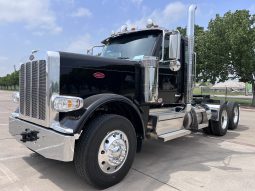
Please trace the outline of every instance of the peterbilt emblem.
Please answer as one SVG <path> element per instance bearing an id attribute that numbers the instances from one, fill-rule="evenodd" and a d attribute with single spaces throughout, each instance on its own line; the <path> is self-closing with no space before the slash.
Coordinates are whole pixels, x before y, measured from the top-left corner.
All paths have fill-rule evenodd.
<path id="1" fill-rule="evenodd" d="M 105 74 L 100 72 L 97 72 L 93 74 L 94 77 L 98 79 L 102 79 L 105 78 Z"/>
<path id="2" fill-rule="evenodd" d="M 176 71 L 180 70 L 181 66 L 181 63 L 177 60 L 171 60 L 169 66 L 170 70 L 175 71 Z"/>
<path id="3" fill-rule="evenodd" d="M 31 61 L 35 59 L 33 58 L 35 58 L 33 54 L 32 53 L 29 57 L 30 62 Z"/>

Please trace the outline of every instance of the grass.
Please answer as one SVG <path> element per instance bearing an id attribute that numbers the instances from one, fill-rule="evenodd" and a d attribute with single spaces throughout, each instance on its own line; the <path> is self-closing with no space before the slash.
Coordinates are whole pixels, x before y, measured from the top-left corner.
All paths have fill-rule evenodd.
<path id="1" fill-rule="evenodd" d="M 195 87 L 193 90 L 193 94 L 202 95 L 224 95 L 226 94 L 225 90 L 217 91 L 212 90 L 208 88 L 201 89 L 200 87 Z M 227 95 L 232 96 L 236 96 L 240 95 L 244 96 L 244 92 L 233 92 L 228 90 L 227 93 Z"/>
<path id="2" fill-rule="evenodd" d="M 212 97 L 213 100 L 220 100 L 224 101 L 227 100 L 225 101 L 236 102 L 240 104 L 240 105 L 247 106 L 251 106 L 252 102 L 252 99 L 244 98 L 230 98 L 227 96 L 235 96 L 242 95 L 243 97 L 244 93 L 242 92 L 227 92 L 227 94 L 226 98 L 224 97 Z M 221 95 L 225 96 L 225 92 L 224 91 L 220 92 L 206 91 L 201 91 L 201 88 L 199 87 L 195 87 L 193 90 L 193 94 L 202 95 Z"/>
<path id="3" fill-rule="evenodd" d="M 238 98 L 226 98 L 226 101 L 235 102 L 239 103 L 240 105 L 247 106 L 251 106 L 252 102 L 252 99 Z M 225 98 L 220 98 L 216 97 L 218 98 L 212 98 L 215 100 L 221 100 L 225 101 Z"/>

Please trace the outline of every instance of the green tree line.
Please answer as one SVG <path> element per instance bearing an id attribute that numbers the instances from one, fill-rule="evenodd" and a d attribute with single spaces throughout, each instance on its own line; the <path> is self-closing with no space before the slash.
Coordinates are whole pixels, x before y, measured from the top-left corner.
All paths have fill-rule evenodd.
<path id="1" fill-rule="evenodd" d="M 19 85 L 19 72 L 17 71 L 14 72 L 10 74 L 5 75 L 7 76 L 1 77 L 0 78 L 0 86 L 15 86 Z"/>

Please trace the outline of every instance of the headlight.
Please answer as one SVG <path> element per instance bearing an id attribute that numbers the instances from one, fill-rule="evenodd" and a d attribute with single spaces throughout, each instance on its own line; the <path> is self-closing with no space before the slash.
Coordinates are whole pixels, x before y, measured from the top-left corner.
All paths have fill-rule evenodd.
<path id="1" fill-rule="evenodd" d="M 83 99 L 78 97 L 64 96 L 58 96 L 53 98 L 53 106 L 56 111 L 61 112 L 67 112 L 77 110 L 83 107 Z"/>
<path id="2" fill-rule="evenodd" d="M 20 96 L 19 92 L 16 92 L 12 94 L 12 96 L 13 102 L 18 103 L 20 98 Z"/>

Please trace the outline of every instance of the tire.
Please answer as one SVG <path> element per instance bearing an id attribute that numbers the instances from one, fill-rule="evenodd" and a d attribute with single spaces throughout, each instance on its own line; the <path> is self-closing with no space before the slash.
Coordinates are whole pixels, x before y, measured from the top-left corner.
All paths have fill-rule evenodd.
<path id="1" fill-rule="evenodd" d="M 216 136 L 223 136 L 227 133 L 228 125 L 228 118 L 227 105 L 226 103 L 222 105 L 221 106 L 219 112 L 219 121 L 217 121 L 211 120 L 211 126 L 212 134 Z"/>
<path id="2" fill-rule="evenodd" d="M 124 117 L 117 115 L 110 114 L 106 114 L 96 118 L 86 127 L 77 143 L 76 144 L 74 158 L 74 163 L 77 173 L 82 177 L 90 184 L 96 187 L 103 189 L 107 188 L 114 185 L 118 183 L 126 176 L 132 165 L 135 156 L 137 145 L 136 133 L 134 128 L 132 124 L 129 120 Z M 116 160 L 112 161 L 116 162 L 124 161 L 118 166 L 111 166 L 110 164 L 112 160 L 107 156 L 111 156 L 115 155 L 113 154 L 121 156 Z"/>
<path id="3" fill-rule="evenodd" d="M 228 120 L 229 124 L 228 129 L 234 130 L 235 129 L 238 127 L 239 120 L 240 116 L 240 112 L 239 105 L 235 102 L 229 102 L 227 106 L 228 112 Z"/>
<path id="4" fill-rule="evenodd" d="M 204 128 L 203 127 L 203 132 L 208 135 L 213 135 L 212 126 L 211 128 L 212 124 L 211 126 L 211 121 L 209 121 L 208 127 Z"/>

